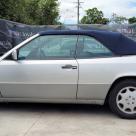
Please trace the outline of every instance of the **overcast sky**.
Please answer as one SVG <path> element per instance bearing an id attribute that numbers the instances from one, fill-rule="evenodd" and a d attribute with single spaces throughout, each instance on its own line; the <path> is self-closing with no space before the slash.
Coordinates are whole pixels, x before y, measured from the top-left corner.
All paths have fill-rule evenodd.
<path id="1" fill-rule="evenodd" d="M 85 13 L 84 11 L 90 8 L 97 7 L 98 9 L 103 11 L 105 17 L 111 17 L 112 13 L 115 13 L 119 15 L 129 17 L 136 16 L 136 0 L 80 0 L 81 2 L 85 2 L 80 6 L 83 8 L 80 8 L 80 17 L 82 17 Z M 60 3 L 60 7 L 61 21 L 62 22 L 66 24 L 71 24 L 76 23 L 77 18 L 76 20 L 77 14 L 76 3 L 73 2 L 77 2 L 77 0 L 59 0 Z"/>

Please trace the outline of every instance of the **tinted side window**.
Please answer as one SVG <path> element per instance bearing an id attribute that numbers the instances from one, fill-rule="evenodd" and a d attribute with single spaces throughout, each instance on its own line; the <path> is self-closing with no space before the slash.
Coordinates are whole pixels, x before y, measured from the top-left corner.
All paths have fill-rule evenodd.
<path id="1" fill-rule="evenodd" d="M 21 60 L 36 60 L 53 59 L 61 59 L 70 58 L 74 58 L 75 54 L 76 47 L 77 41 L 77 36 L 73 35 L 51 35 L 49 36 L 41 36 L 35 39 L 27 44 L 21 48 L 19 50 L 18 55 L 18 59 Z"/>
<path id="2" fill-rule="evenodd" d="M 108 49 L 102 44 L 92 37 L 86 36 L 80 36 L 78 42 L 77 57 L 80 58 L 87 58 L 100 57 L 104 57 L 113 56 L 112 52 Z"/>

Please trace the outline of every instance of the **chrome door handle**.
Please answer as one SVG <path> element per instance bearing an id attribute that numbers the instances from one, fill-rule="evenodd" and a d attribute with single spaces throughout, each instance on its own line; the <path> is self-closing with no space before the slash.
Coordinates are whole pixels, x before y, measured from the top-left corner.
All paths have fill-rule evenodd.
<path id="1" fill-rule="evenodd" d="M 77 69 L 77 66 L 69 65 L 64 65 L 66 66 L 62 66 L 62 69 Z"/>

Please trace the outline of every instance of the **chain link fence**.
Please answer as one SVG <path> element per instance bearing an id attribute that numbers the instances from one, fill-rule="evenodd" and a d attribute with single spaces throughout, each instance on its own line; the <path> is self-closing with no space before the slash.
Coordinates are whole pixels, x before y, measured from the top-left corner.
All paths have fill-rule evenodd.
<path id="1" fill-rule="evenodd" d="M 6 20 L 0 19 L 0 55 L 4 54 L 6 52 L 12 48 L 26 39 L 37 33 L 42 31 L 53 30 L 89 30 L 105 30 L 110 31 L 119 32 L 125 35 L 135 41 L 136 41 L 136 24 L 128 25 L 95 25 L 91 24 L 85 25 L 50 25 L 42 26 L 28 25 L 19 23 Z"/>

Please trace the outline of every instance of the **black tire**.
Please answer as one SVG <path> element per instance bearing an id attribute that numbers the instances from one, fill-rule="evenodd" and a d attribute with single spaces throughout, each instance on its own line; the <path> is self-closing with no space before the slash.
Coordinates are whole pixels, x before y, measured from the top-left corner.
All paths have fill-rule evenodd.
<path id="1" fill-rule="evenodd" d="M 120 110 L 118 106 L 117 105 L 116 99 L 118 94 L 120 91 L 122 89 L 126 87 L 133 86 L 131 87 L 136 87 L 136 80 L 132 79 L 129 79 L 121 81 L 114 86 L 110 92 L 108 101 L 110 109 L 117 115 L 122 118 L 127 119 L 136 119 L 136 113 L 132 114 L 128 114 Z"/>

